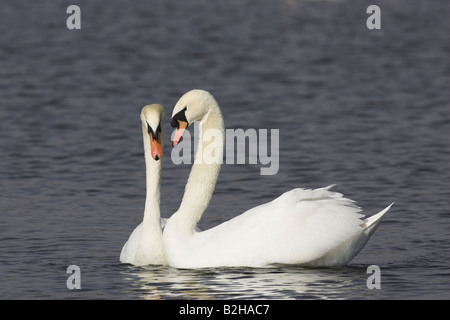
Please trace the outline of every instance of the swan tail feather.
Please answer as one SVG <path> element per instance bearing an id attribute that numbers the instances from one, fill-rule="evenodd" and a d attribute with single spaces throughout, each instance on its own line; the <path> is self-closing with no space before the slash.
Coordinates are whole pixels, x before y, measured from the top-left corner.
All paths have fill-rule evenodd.
<path id="1" fill-rule="evenodd" d="M 364 220 L 364 222 L 363 227 L 366 229 L 378 224 L 389 210 L 392 206 L 393 206 L 394 202 L 392 203 L 384 209 L 378 213 Z"/>

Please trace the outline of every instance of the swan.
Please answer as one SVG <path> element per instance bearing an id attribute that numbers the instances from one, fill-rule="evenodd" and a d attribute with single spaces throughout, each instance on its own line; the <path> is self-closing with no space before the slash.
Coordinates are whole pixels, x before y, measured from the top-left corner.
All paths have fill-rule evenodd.
<path id="1" fill-rule="evenodd" d="M 152 264 L 153 265 L 167 265 L 167 261 L 165 256 L 162 237 L 162 228 L 166 221 L 160 217 L 160 182 L 164 129 L 164 114 L 163 107 L 158 104 L 143 106 L 140 116 L 142 124 L 144 151 L 146 170 L 146 197 L 143 221 L 133 231 L 121 250 L 120 259 L 121 263 L 127 263 L 139 266 Z"/>
<path id="2" fill-rule="evenodd" d="M 360 208 L 341 194 L 330 190 L 333 186 L 313 190 L 297 188 L 287 192 L 271 201 L 253 208 L 213 228 L 197 233 L 194 228 L 209 204 L 218 176 L 222 160 L 224 141 L 224 124 L 220 109 L 215 99 L 209 92 L 195 89 L 184 94 L 175 105 L 172 116 L 171 125 L 176 128 L 173 137 L 173 147 L 179 143 L 186 128 L 195 121 L 200 121 L 198 148 L 179 209 L 168 219 L 163 234 L 164 247 L 169 266 L 180 268 L 194 268 L 232 266 L 265 267 L 283 264 L 291 264 L 307 266 L 339 266 L 347 264 L 365 245 L 392 204 L 380 212 L 367 219 L 363 219 Z"/>

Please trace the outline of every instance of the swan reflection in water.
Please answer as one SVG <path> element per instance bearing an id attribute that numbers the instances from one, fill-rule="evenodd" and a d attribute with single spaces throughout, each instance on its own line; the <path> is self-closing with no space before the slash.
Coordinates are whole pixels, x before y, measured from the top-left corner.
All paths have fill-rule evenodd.
<path id="1" fill-rule="evenodd" d="M 333 268 L 303 268 L 299 266 L 279 266 L 275 268 L 249 268 L 245 267 L 189 269 L 180 269 L 164 266 L 148 266 L 144 267 L 129 267 L 134 269 L 125 272 L 127 279 L 133 283 L 129 288 L 130 293 L 137 293 L 140 298 L 153 300 L 158 299 L 283 299 L 312 299 L 361 298 L 373 295 L 374 291 L 367 289 L 366 282 L 368 275 L 365 267 L 356 266 Z"/>

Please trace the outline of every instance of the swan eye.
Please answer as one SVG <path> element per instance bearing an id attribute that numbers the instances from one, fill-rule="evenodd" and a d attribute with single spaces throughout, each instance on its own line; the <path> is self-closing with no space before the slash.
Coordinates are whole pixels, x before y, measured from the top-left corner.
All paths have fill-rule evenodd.
<path id="1" fill-rule="evenodd" d="M 161 133 L 161 124 L 159 124 L 156 131 L 156 134 Z"/>
<path id="2" fill-rule="evenodd" d="M 147 126 L 148 134 L 153 134 L 153 131 L 150 125 L 147 123 Z"/>
<path id="3" fill-rule="evenodd" d="M 172 117 L 171 122 L 171 126 L 174 128 L 179 128 L 179 121 L 182 121 L 188 123 L 187 119 L 186 118 L 185 113 L 187 109 L 187 106 L 180 111 Z"/>
<path id="4" fill-rule="evenodd" d="M 161 133 L 161 124 L 159 124 L 156 130 L 156 132 L 154 132 L 150 125 L 147 122 L 147 126 L 148 134 L 151 135 L 152 135 L 153 139 L 156 140 L 157 140 L 158 133 Z"/>

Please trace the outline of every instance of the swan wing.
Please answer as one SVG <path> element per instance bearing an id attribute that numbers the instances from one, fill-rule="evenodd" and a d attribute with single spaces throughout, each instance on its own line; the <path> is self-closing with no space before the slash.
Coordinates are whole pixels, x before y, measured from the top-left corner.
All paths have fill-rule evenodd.
<path id="1" fill-rule="evenodd" d="M 203 232 L 197 233 L 185 249 L 191 256 L 183 255 L 184 262 L 178 261 L 185 266 L 190 267 L 229 265 L 263 266 L 273 264 L 306 264 L 318 260 L 340 246 L 363 230 L 362 226 L 365 222 L 360 208 L 351 200 L 344 197 L 340 193 L 330 191 L 331 186 L 314 190 L 297 188 L 287 192 L 272 201 L 253 208 L 234 218 L 216 227 Z"/>
<path id="2" fill-rule="evenodd" d="M 322 256 L 318 259 L 306 264 L 310 266 L 329 266 L 344 265 L 351 261 L 361 250 L 366 244 L 377 228 L 382 219 L 391 207 L 393 203 L 378 213 L 364 220 L 360 226 L 360 230 L 351 237 Z"/>
<path id="3" fill-rule="evenodd" d="M 136 251 L 137 253 L 141 238 L 142 227 L 143 223 L 140 223 L 133 231 L 130 236 L 129 238 L 122 248 L 120 256 L 120 262 L 125 263 L 134 263 L 136 254 Z"/>
<path id="4" fill-rule="evenodd" d="M 143 237 L 142 233 L 143 223 L 140 223 L 133 231 L 127 241 L 124 245 L 121 251 L 120 258 L 120 262 L 124 263 L 137 264 L 138 261 L 137 254 L 142 249 L 143 241 Z M 149 237 L 147 244 L 144 248 L 149 255 L 155 253 L 161 256 L 160 249 L 152 246 L 152 242 L 158 240 L 152 235 L 147 234 L 146 236 Z M 161 228 L 163 231 L 168 219 L 164 218 L 160 219 Z M 201 231 L 198 227 L 196 230 Z M 155 262 L 160 259 L 159 257 Z M 152 262 L 151 258 L 149 261 Z"/>

